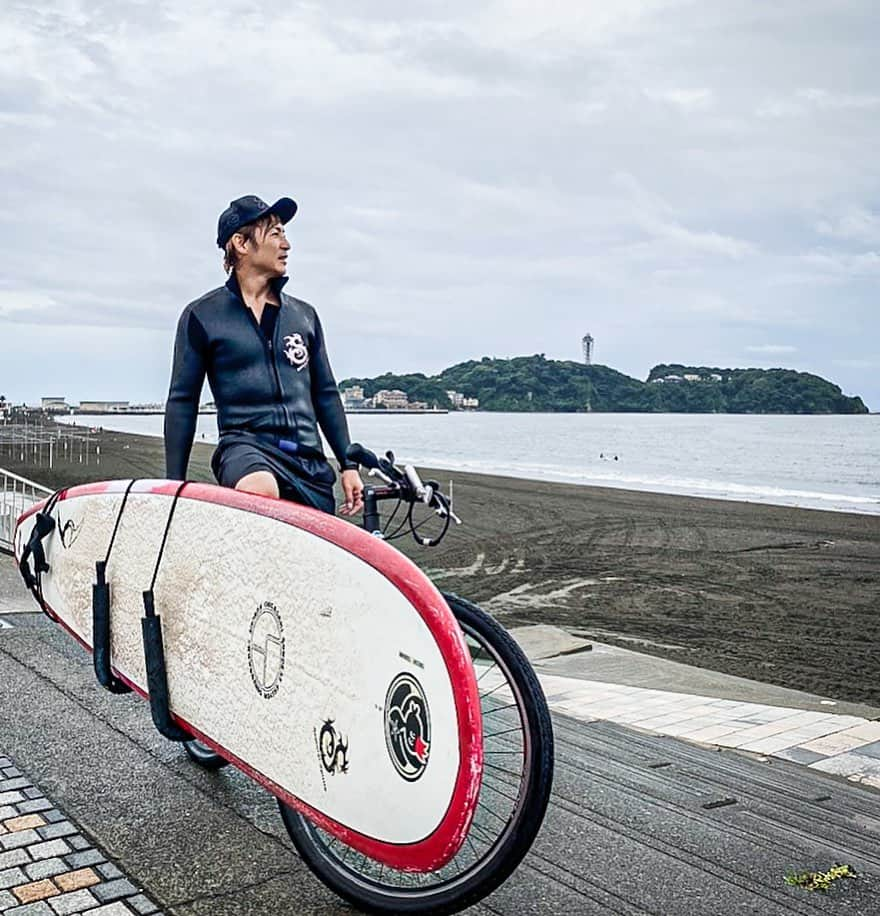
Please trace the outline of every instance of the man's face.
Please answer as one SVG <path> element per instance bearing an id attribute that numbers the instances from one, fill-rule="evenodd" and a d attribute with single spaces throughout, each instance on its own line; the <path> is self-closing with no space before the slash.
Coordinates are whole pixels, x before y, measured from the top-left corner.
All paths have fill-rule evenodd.
<path id="1" fill-rule="evenodd" d="M 287 259 L 291 246 L 286 237 L 284 226 L 277 221 L 264 228 L 257 228 L 252 241 L 247 241 L 247 252 L 242 259 L 253 269 L 271 277 L 280 277 L 285 275 L 287 271 Z"/>

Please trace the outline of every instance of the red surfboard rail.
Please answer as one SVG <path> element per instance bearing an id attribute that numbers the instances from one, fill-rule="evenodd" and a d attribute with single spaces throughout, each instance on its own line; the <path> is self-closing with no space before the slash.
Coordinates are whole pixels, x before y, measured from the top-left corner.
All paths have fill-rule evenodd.
<path id="1" fill-rule="evenodd" d="M 381 573 L 414 607 L 435 639 L 451 681 L 459 741 L 459 766 L 450 802 L 441 821 L 431 834 L 414 843 L 389 843 L 350 829 L 304 802 L 174 714 L 174 720 L 285 803 L 352 848 L 391 867 L 412 872 L 433 872 L 449 862 L 463 845 L 477 806 L 483 767 L 482 726 L 479 693 L 470 656 L 462 633 L 445 600 L 414 563 L 384 542 L 356 526 L 322 512 L 287 501 L 258 496 L 210 484 L 190 482 L 180 492 L 180 498 L 220 505 L 278 520 L 319 537 L 351 553 Z M 98 482 L 72 487 L 59 493 L 59 500 L 124 491 L 130 480 Z M 135 482 L 130 492 L 173 497 L 180 487 L 180 481 L 146 480 Z M 17 521 L 17 526 L 43 507 L 44 501 L 29 508 Z M 59 618 L 59 623 L 89 651 L 93 649 Z M 143 697 L 149 696 L 143 689 L 115 671 L 122 680 Z"/>

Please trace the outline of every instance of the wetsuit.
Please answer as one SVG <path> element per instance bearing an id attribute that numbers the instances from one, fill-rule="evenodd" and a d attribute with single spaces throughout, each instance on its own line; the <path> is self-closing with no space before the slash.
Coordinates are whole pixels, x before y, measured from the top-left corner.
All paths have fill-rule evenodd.
<path id="1" fill-rule="evenodd" d="M 180 316 L 175 343 L 171 383 L 166 405 L 164 429 L 167 478 L 185 480 L 196 426 L 200 394 L 206 375 L 216 404 L 220 440 L 211 464 L 219 484 L 232 487 L 245 475 L 259 470 L 269 470 L 277 479 L 282 497 L 334 512 L 333 485 L 335 474 L 323 455 L 319 425 L 342 468 L 357 467 L 344 456 L 350 441 L 344 410 L 326 352 L 321 324 L 312 305 L 282 293 L 287 278 L 279 278 L 271 283 L 282 305 L 266 304 L 260 324 L 244 302 L 234 273 L 225 285 L 189 304 Z"/>

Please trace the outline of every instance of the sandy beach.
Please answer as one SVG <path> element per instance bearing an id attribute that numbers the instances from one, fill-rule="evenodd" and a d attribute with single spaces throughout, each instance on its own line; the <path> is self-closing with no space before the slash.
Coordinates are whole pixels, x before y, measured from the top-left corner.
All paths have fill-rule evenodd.
<path id="1" fill-rule="evenodd" d="M 422 476 L 454 481 L 456 509 L 465 524 L 452 530 L 439 549 L 422 550 L 409 538 L 395 542 L 444 588 L 477 601 L 508 626 L 526 623 L 553 623 L 593 638 L 695 665 L 851 701 L 880 704 L 880 517 L 539 482 L 426 469 Z M 58 463 L 52 471 L 1 456 L 0 465 L 52 488 L 98 479 L 163 476 L 163 447 L 161 439 L 106 432 L 101 435 L 101 464 Z M 189 468 L 192 479 L 210 480 L 211 446 L 197 442 Z"/>

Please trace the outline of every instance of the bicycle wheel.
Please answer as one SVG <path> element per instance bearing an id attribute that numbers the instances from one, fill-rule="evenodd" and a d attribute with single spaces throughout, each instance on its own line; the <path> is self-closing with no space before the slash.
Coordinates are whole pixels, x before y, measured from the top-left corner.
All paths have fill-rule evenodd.
<path id="1" fill-rule="evenodd" d="M 552 725 L 542 689 L 522 650 L 498 623 L 478 607 L 456 595 L 443 594 L 464 632 L 476 670 L 483 718 L 484 770 L 478 807 L 466 841 L 455 857 L 438 871 L 422 874 L 395 870 L 351 849 L 279 800 L 282 817 L 293 842 L 306 864 L 323 883 L 365 912 L 409 914 L 421 913 L 450 914 L 468 907 L 492 892 L 512 873 L 530 847 L 542 823 L 550 795 L 554 762 Z"/>
<path id="2" fill-rule="evenodd" d="M 203 768 L 212 771 L 219 770 L 230 762 L 197 740 L 193 739 L 183 742 L 184 749 L 191 760 Z"/>

